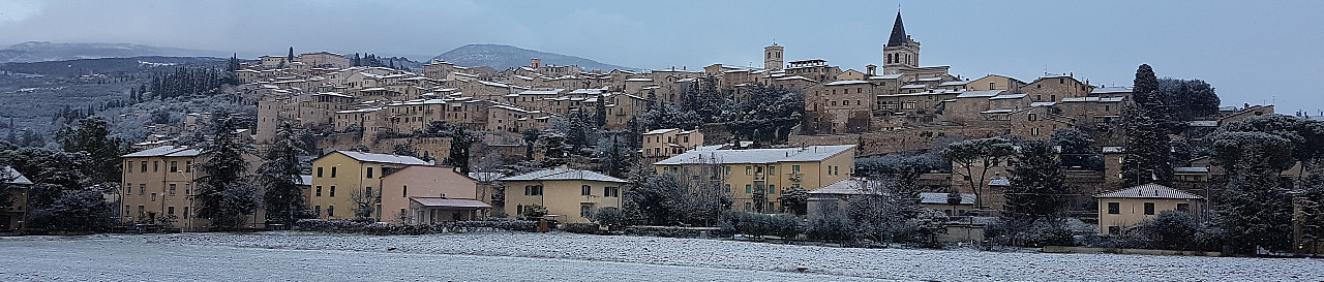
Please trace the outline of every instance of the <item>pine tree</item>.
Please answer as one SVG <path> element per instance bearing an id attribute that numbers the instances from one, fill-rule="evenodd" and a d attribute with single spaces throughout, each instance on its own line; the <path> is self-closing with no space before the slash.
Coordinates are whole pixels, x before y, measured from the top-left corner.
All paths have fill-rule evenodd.
<path id="1" fill-rule="evenodd" d="M 607 116 L 608 114 L 606 106 L 606 99 L 602 94 L 598 94 L 596 98 L 597 99 L 595 117 L 595 126 L 600 129 L 605 127 L 607 123 Z"/>
<path id="2" fill-rule="evenodd" d="M 954 164 L 953 173 L 961 174 L 969 183 L 976 197 L 975 207 L 979 209 L 984 208 L 983 192 L 988 183 L 988 171 L 993 167 L 1001 164 L 1015 153 L 1009 141 L 999 138 L 985 138 L 958 142 L 950 144 L 940 153 L 943 159 Z M 975 168 L 980 168 L 980 172 L 977 176 L 973 173 Z"/>
<path id="3" fill-rule="evenodd" d="M 475 137 L 470 134 L 462 127 L 456 127 L 451 135 L 451 144 L 448 157 L 445 162 L 448 165 L 460 169 L 461 173 L 467 175 L 470 170 L 469 162 L 470 156 L 470 148 L 475 141 Z"/>
<path id="4" fill-rule="evenodd" d="M 304 208 L 304 201 L 300 184 L 306 185 L 309 183 L 301 183 L 299 156 L 305 154 L 298 138 L 294 126 L 287 122 L 283 122 L 277 129 L 273 141 L 263 156 L 264 163 L 258 168 L 258 182 L 264 187 L 264 204 L 268 220 L 291 226 L 302 212 Z"/>
<path id="5" fill-rule="evenodd" d="M 92 168 L 89 172 L 90 180 L 94 183 L 120 183 L 121 174 L 120 155 L 125 153 L 120 140 L 109 138 L 110 131 L 108 123 L 100 118 L 80 119 L 75 127 L 67 127 L 57 132 L 57 138 L 64 151 L 74 153 L 81 152 L 89 155 Z"/>
<path id="6" fill-rule="evenodd" d="M 215 113 L 210 125 L 210 139 L 203 145 L 199 169 L 203 176 L 196 180 L 198 193 L 196 198 L 199 205 L 198 217 L 210 220 L 213 229 L 228 230 L 242 227 L 244 215 L 252 213 L 256 205 L 256 192 L 253 186 L 248 184 L 247 165 L 243 157 L 251 151 L 247 144 L 243 144 L 235 130 L 240 129 L 239 121 L 224 112 Z"/>
<path id="7" fill-rule="evenodd" d="M 1220 222 L 1229 233 L 1230 244 L 1240 253 L 1253 254 L 1258 247 L 1274 250 L 1287 250 L 1290 240 L 1292 206 L 1290 202 L 1289 187 L 1285 181 L 1280 180 L 1279 173 L 1293 164 L 1292 142 L 1284 138 L 1263 132 L 1230 132 L 1211 136 L 1214 140 L 1215 160 L 1227 170 L 1227 185 L 1218 195 L 1215 202 Z"/>
<path id="8" fill-rule="evenodd" d="M 1004 193 L 1006 200 L 1004 215 L 1014 220 L 1029 221 L 1052 217 L 1057 214 L 1063 196 L 1067 191 L 1064 181 L 1065 177 L 1060 167 L 1060 162 L 1053 151 L 1052 146 L 1043 142 L 1027 142 L 1021 144 L 1020 151 L 1015 157 L 1015 165 L 1010 173 L 1010 185 Z"/>
<path id="9" fill-rule="evenodd" d="M 1126 155 L 1122 167 L 1126 185 L 1139 185 L 1149 183 L 1167 184 L 1173 177 L 1173 164 L 1169 134 L 1172 123 L 1167 108 L 1159 96 L 1159 82 L 1150 66 L 1142 64 L 1136 72 L 1133 90 L 1133 105 L 1126 110 L 1123 126 L 1126 132 Z"/>

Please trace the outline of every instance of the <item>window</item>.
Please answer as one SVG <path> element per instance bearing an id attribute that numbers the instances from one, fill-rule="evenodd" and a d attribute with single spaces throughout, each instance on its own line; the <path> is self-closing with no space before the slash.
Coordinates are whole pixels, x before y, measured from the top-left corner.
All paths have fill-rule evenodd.
<path id="1" fill-rule="evenodd" d="M 585 217 L 586 218 L 591 217 L 591 213 L 592 205 L 586 204 L 582 204 L 581 207 L 580 213 L 581 217 Z"/>
<path id="2" fill-rule="evenodd" d="M 145 193 L 146 188 L 145 185 L 147 184 L 139 184 L 139 195 L 144 195 Z"/>
<path id="3" fill-rule="evenodd" d="M 139 205 L 138 208 L 138 216 L 140 217 L 144 217 L 146 214 L 145 208 L 143 205 Z"/>
<path id="4" fill-rule="evenodd" d="M 405 184 L 402 188 L 402 197 L 408 197 L 408 186 L 406 185 Z"/>
<path id="5" fill-rule="evenodd" d="M 792 169 L 793 173 L 799 173 L 800 171 L 800 165 L 792 165 Z"/>
<path id="6" fill-rule="evenodd" d="M 124 187 L 126 187 L 125 194 L 127 195 L 132 194 L 132 185 L 128 183 L 125 183 Z"/>
<path id="7" fill-rule="evenodd" d="M 335 197 L 336 190 L 336 186 L 330 186 L 329 189 L 329 196 L 331 197 Z"/>
<path id="8" fill-rule="evenodd" d="M 525 186 L 525 193 L 523 193 L 527 196 L 538 196 L 543 194 L 542 187 L 543 186 L 535 185 L 531 185 L 529 186 Z"/>
<path id="9" fill-rule="evenodd" d="M 776 187 L 775 185 L 770 185 L 772 184 L 768 185 L 768 193 L 770 194 L 774 194 L 777 192 Z"/>
<path id="10" fill-rule="evenodd" d="M 185 164 L 185 172 L 187 173 L 191 173 L 192 161 L 186 161 Z"/>
<path id="11" fill-rule="evenodd" d="M 604 187 L 604 197 L 619 197 L 619 187 Z"/>
<path id="12" fill-rule="evenodd" d="M 1144 203 L 1144 214 L 1147 215 L 1154 215 L 1155 213 L 1155 208 L 1154 203 Z"/>
<path id="13" fill-rule="evenodd" d="M 140 171 L 145 173 L 146 171 L 147 173 L 147 163 L 146 161 L 142 161 L 141 163 L 140 161 Z"/>
<path id="14" fill-rule="evenodd" d="M 178 162 L 176 161 L 171 161 L 169 165 L 169 172 L 173 173 L 178 172 Z"/>
<path id="15" fill-rule="evenodd" d="M 364 178 L 369 178 L 369 179 L 373 178 L 373 174 L 374 170 L 372 167 L 367 167 L 366 170 L 366 177 Z"/>
<path id="16" fill-rule="evenodd" d="M 729 184 L 724 184 L 724 188 L 727 193 L 731 193 L 732 192 L 731 185 Z"/>
<path id="17" fill-rule="evenodd" d="M 169 195 L 174 195 L 176 194 L 176 190 L 177 184 L 173 184 L 173 183 L 168 185 L 168 191 Z"/>
<path id="18" fill-rule="evenodd" d="M 593 194 L 591 193 L 592 189 L 591 186 L 587 185 L 582 185 L 581 188 L 581 195 L 587 196 Z"/>
<path id="19" fill-rule="evenodd" d="M 175 207 L 171 206 L 169 207 L 167 207 L 167 216 L 174 216 L 175 212 Z"/>
<path id="20" fill-rule="evenodd" d="M 185 195 L 191 195 L 191 184 L 189 183 L 185 183 L 185 187 L 184 192 Z"/>
<path id="21" fill-rule="evenodd" d="M 1111 202 L 1107 204 L 1108 208 L 1108 214 L 1120 214 L 1120 203 L 1112 202 Z"/>
<path id="22" fill-rule="evenodd" d="M 1040 132 L 1039 128 L 1031 128 L 1031 136 L 1038 136 Z"/>
<path id="23" fill-rule="evenodd" d="M 745 203 L 744 204 L 744 210 L 747 211 L 751 211 L 752 209 L 752 203 L 747 202 Z"/>
<path id="24" fill-rule="evenodd" d="M 752 167 L 750 166 L 746 166 L 745 168 L 746 175 L 751 175 L 752 173 Z"/>
<path id="25" fill-rule="evenodd" d="M 751 185 L 747 184 L 746 183 L 745 188 L 746 193 L 753 193 L 753 190 Z"/>
<path id="26" fill-rule="evenodd" d="M 1028 114 L 1028 120 L 1031 121 L 1037 121 L 1037 114 Z"/>
<path id="27" fill-rule="evenodd" d="M 320 205 L 316 205 L 314 209 L 315 215 L 315 217 L 320 217 L 322 213 L 321 207 Z"/>
<path id="28" fill-rule="evenodd" d="M 125 169 L 126 173 L 131 174 L 133 170 L 132 171 L 133 165 L 133 161 L 128 161 L 126 165 L 125 164 Z"/>
<path id="29" fill-rule="evenodd" d="M 316 177 L 320 178 L 323 177 L 323 167 L 317 167 L 316 170 Z"/>
<path id="30" fill-rule="evenodd" d="M 337 174 L 337 167 L 332 167 L 331 170 L 330 177 L 335 178 Z"/>
<path id="31" fill-rule="evenodd" d="M 183 209 L 183 213 L 182 215 L 183 219 L 187 219 L 190 217 L 189 210 L 190 212 L 189 207 L 184 207 Z"/>
<path id="32" fill-rule="evenodd" d="M 327 216 L 330 217 L 334 217 L 334 206 L 328 206 L 327 211 Z"/>
<path id="33" fill-rule="evenodd" d="M 316 186 L 314 192 L 314 196 L 317 197 L 321 197 L 322 195 L 322 186 Z"/>
<path id="34" fill-rule="evenodd" d="M 1176 206 L 1176 210 L 1182 212 L 1188 212 L 1190 211 L 1189 204 L 1183 203 L 1178 203 Z"/>
<path id="35" fill-rule="evenodd" d="M 153 161 L 153 166 L 152 170 L 153 172 L 157 172 L 159 171 L 159 167 L 160 161 Z"/>
<path id="36" fill-rule="evenodd" d="M 365 187 L 367 197 L 368 195 L 369 199 L 371 199 L 375 198 L 375 194 L 373 192 L 373 188 L 371 187 Z"/>
<path id="37" fill-rule="evenodd" d="M 157 197 L 157 193 L 154 192 L 150 194 L 150 200 L 152 201 L 156 201 Z"/>

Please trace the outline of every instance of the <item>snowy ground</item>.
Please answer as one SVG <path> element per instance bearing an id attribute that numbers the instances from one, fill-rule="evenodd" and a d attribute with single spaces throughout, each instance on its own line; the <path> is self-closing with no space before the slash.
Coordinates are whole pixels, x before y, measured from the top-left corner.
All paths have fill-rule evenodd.
<path id="1" fill-rule="evenodd" d="M 1013 253 L 895 249 L 852 249 L 709 240 L 563 234 L 501 233 L 407 236 L 371 236 L 281 232 L 253 234 L 102 235 L 82 237 L 20 237 L 0 239 L 0 281 L 64 281 L 283 280 L 308 281 L 660 281 L 861 281 L 869 280 L 1026 281 L 1324 281 L 1324 260 L 1076 254 Z M 808 267 L 808 273 L 796 273 L 796 266 Z"/>

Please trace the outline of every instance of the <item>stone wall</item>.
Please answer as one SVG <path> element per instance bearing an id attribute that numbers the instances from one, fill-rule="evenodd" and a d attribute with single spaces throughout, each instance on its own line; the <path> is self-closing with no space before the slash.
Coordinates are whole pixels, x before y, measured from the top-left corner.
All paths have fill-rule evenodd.
<path id="1" fill-rule="evenodd" d="M 870 132 L 858 134 L 806 135 L 790 135 L 789 144 L 796 146 L 823 145 L 837 145 L 850 144 L 857 145 L 857 156 L 863 156 L 930 149 L 937 142 L 949 139 L 974 139 L 1000 136 L 1010 133 L 1010 128 L 1004 123 L 992 123 L 988 124 L 959 126 L 960 125 L 907 128 L 898 130 Z"/>

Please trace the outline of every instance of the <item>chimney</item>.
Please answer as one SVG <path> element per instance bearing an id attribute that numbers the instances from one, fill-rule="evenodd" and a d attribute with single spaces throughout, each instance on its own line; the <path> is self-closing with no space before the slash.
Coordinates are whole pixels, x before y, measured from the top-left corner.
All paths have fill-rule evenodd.
<path id="1" fill-rule="evenodd" d="M 540 59 L 538 58 L 532 58 L 531 61 L 531 67 L 535 69 L 541 68 L 540 67 Z"/>

